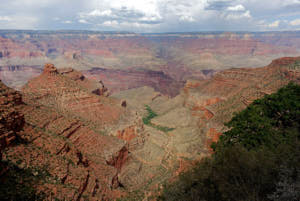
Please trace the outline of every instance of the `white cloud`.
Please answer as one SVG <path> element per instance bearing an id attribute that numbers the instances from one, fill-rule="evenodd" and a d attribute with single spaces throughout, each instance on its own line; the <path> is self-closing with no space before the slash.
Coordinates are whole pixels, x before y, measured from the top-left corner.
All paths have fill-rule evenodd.
<path id="1" fill-rule="evenodd" d="M 7 16 L 2 19 L 4 20 L 0 20 L 0 27 L 3 29 L 36 29 L 39 22 L 38 18 L 30 16 L 26 16 L 19 15 L 15 16 Z"/>
<path id="2" fill-rule="evenodd" d="M 120 24 L 115 20 L 112 21 L 106 21 L 102 23 L 102 25 L 107 26 L 116 26 Z"/>
<path id="3" fill-rule="evenodd" d="M 154 27 L 158 25 L 153 24 L 155 25 L 149 24 L 144 24 L 136 22 L 132 23 L 124 22 L 122 23 L 120 23 L 120 28 L 125 28 L 123 29 L 127 30 L 131 28 L 135 28 L 139 30 L 139 31 L 152 29 Z"/>
<path id="4" fill-rule="evenodd" d="M 228 7 L 227 10 L 230 11 L 245 11 L 245 7 L 243 5 L 239 4 L 240 5 L 232 6 Z"/>
<path id="5" fill-rule="evenodd" d="M 62 22 L 65 24 L 69 24 L 74 23 L 72 21 L 68 20 Z"/>
<path id="6" fill-rule="evenodd" d="M 280 21 L 278 20 L 276 21 L 275 21 L 269 24 L 268 26 L 271 28 L 275 28 L 279 27 L 280 23 Z"/>
<path id="7" fill-rule="evenodd" d="M 288 23 L 292 26 L 300 26 L 300 19 L 296 19 L 289 22 L 291 23 Z"/>
<path id="8" fill-rule="evenodd" d="M 20 4 L 24 6 L 42 7 L 48 6 L 52 4 L 55 4 L 61 2 L 58 0 L 38 0 L 38 2 L 35 0 L 22 0 L 20 3 L 20 0 L 10 0 L 12 1 L 12 5 L 15 5 Z"/>
<path id="9" fill-rule="evenodd" d="M 249 10 L 248 11 L 241 13 L 240 12 L 236 13 L 237 12 L 227 14 L 225 18 L 228 20 L 239 20 L 245 18 L 243 19 L 248 19 L 252 18 L 252 17 Z"/>
<path id="10" fill-rule="evenodd" d="M 8 21 L 6 22 L 12 21 L 12 18 L 8 16 L 0 16 L 0 21 Z"/>
<path id="11" fill-rule="evenodd" d="M 63 20 L 68 19 L 64 23 L 69 23 L 68 28 L 79 29 L 118 30 L 139 31 L 165 31 L 208 30 L 244 30 L 255 31 L 275 29 L 275 30 L 290 29 L 295 30 L 299 27 L 300 11 L 300 0 L 188 0 L 113 0 L 90 0 L 86 1 L 78 0 L 0 0 L 1 4 L 0 11 L 0 28 L 14 28 L 35 29 L 40 28 L 55 29 L 63 27 Z M 275 19 L 280 19 L 280 22 L 276 22 Z M 283 21 L 288 19 L 288 23 Z"/>
<path id="12" fill-rule="evenodd" d="M 185 22 L 195 22 L 195 19 L 191 16 L 188 15 L 184 15 L 180 17 L 179 20 Z"/>
<path id="13" fill-rule="evenodd" d="M 113 28 L 131 30 L 136 28 L 140 29 L 144 28 L 149 30 L 149 28 L 154 27 L 158 24 L 162 23 L 163 18 L 159 9 L 158 0 L 146 0 L 141 2 L 132 0 L 112 0 L 110 1 L 104 0 L 93 5 L 94 8 L 88 11 L 79 12 L 78 17 L 78 21 L 81 23 L 90 24 L 95 26 L 99 29 L 102 25 L 105 28 Z"/>
<path id="14" fill-rule="evenodd" d="M 87 20 L 81 19 L 77 21 L 80 23 L 85 24 L 89 23 L 86 21 Z"/>
<path id="15" fill-rule="evenodd" d="M 158 9 L 159 5 L 159 0 L 145 0 L 141 1 L 133 0 L 104 0 L 102 4 L 108 4 L 109 7 L 112 8 L 119 10 L 123 9 L 121 8 L 126 8 L 126 9 L 135 11 L 143 13 L 148 16 L 159 16 L 160 14 Z"/>
<path id="16" fill-rule="evenodd" d="M 102 11 L 98 9 L 96 9 L 92 11 L 87 13 L 81 13 L 80 15 L 82 18 L 87 17 L 97 17 L 108 16 L 112 16 L 112 11 L 110 10 L 106 10 Z"/>

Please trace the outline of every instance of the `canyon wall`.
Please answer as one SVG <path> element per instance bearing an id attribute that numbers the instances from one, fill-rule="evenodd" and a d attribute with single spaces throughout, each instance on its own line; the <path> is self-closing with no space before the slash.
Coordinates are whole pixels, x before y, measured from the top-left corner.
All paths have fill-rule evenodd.
<path id="1" fill-rule="evenodd" d="M 292 81 L 300 84 L 300 58 L 287 57 L 275 60 L 268 66 L 259 68 L 239 68 L 226 70 L 216 73 L 212 78 L 203 80 L 188 80 L 178 96 L 173 97 L 167 96 L 147 86 L 121 91 L 111 95 L 104 82 L 99 82 L 94 79 L 88 79 L 80 72 L 70 68 L 58 69 L 52 64 L 45 65 L 42 74 L 32 79 L 22 88 L 21 93 L 13 90 L 1 83 L 0 88 L 1 119 L 0 123 L 1 155 L 2 161 L 8 161 L 22 169 L 27 168 L 43 169 L 47 171 L 48 175 L 43 182 L 36 184 L 35 188 L 39 191 L 45 192 L 51 198 L 74 200 L 108 200 L 130 195 L 134 192 L 140 191 L 146 199 L 157 193 L 164 182 L 170 181 L 205 156 L 211 153 L 210 144 L 218 139 L 222 132 L 228 129 L 224 125 L 232 116 L 234 112 L 240 111 L 256 99 L 274 92 L 281 87 Z M 15 146 L 11 146 L 17 138 L 22 140 Z"/>
<path id="2" fill-rule="evenodd" d="M 184 171 L 205 156 L 211 155 L 212 151 L 210 147 L 211 143 L 217 141 L 220 135 L 228 129 L 223 125 L 232 118 L 234 112 L 241 111 L 256 99 L 275 92 L 280 88 L 292 81 L 300 84 L 300 58 L 294 58 L 288 57 L 275 60 L 266 67 L 256 68 L 242 68 L 226 70 L 219 72 L 210 79 L 202 80 L 188 80 L 178 96 L 171 98 L 166 97 L 150 88 L 145 87 L 123 91 L 112 96 L 127 101 L 127 107 L 135 108 L 144 118 L 144 131 L 146 135 L 143 147 L 132 151 L 120 175 L 120 180 L 124 186 L 132 190 L 140 189 L 152 192 L 164 182 Z M 152 117 L 147 119 L 150 113 Z"/>
<path id="3" fill-rule="evenodd" d="M 77 70 L 81 70 L 90 78 L 104 79 L 108 88 L 111 88 L 112 93 L 137 87 L 148 86 L 158 90 L 157 85 L 161 86 L 160 92 L 173 97 L 180 92 L 175 89 L 179 86 L 183 87 L 185 82 L 189 79 L 208 79 L 217 71 L 239 67 L 265 66 L 276 58 L 286 56 L 298 56 L 300 47 L 300 32 L 230 33 L 217 32 L 187 33 L 143 34 L 120 32 L 67 31 L 7 31 L 1 30 L 0 35 L 0 79 L 9 86 L 19 90 L 28 80 L 40 74 L 44 63 L 54 63 L 57 68 L 71 67 Z M 124 87 L 119 87 L 120 77 L 123 77 Z"/>
<path id="4" fill-rule="evenodd" d="M 44 180 L 34 186 L 37 190 L 46 193 L 48 199 L 87 200 L 109 200 L 122 195 L 123 191 L 119 189 L 120 185 L 118 176 L 129 154 L 129 146 L 127 142 L 110 134 L 111 132 L 116 133 L 130 126 L 139 130 L 143 129 L 136 117 L 130 110 L 123 106 L 121 102 L 116 99 L 108 97 L 105 93 L 94 93 L 95 89 L 100 92 L 107 91 L 102 84 L 85 78 L 81 73 L 72 69 L 56 69 L 52 64 L 46 64 L 41 75 L 29 81 L 24 87 L 21 93 L 13 90 L 0 83 L 0 99 L 1 113 L 0 124 L 1 160 L 7 163 L 14 164 L 21 169 L 33 169 L 37 171 L 36 176 L 41 176 L 37 173 L 43 171 L 49 173 Z M 5 173 L 1 167 L 1 177 L 5 177 Z M 11 146 L 17 138 L 18 142 L 15 146 Z"/>

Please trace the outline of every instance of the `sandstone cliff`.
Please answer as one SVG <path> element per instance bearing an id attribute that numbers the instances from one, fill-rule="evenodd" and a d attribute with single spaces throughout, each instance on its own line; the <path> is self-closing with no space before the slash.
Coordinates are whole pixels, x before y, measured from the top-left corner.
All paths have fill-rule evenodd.
<path id="1" fill-rule="evenodd" d="M 104 84 L 87 78 L 79 72 L 72 69 L 57 69 L 51 64 L 46 65 L 42 74 L 28 82 L 22 90 L 23 99 L 19 93 L 7 88 L 2 83 L 0 94 L 1 108 L 4 112 L 0 122 L 1 136 L 6 147 L 16 134 L 28 143 L 4 149 L 3 160 L 11 161 L 21 167 L 33 167 L 46 168 L 50 175 L 43 184 L 37 184 L 37 189 L 57 198 L 71 200 L 105 200 L 114 199 L 122 195 L 139 190 L 147 197 L 157 190 L 162 184 L 185 170 L 198 160 L 211 153 L 210 144 L 218 139 L 219 135 L 228 128 L 223 125 L 231 118 L 233 113 L 243 109 L 254 100 L 277 90 L 291 81 L 300 82 L 299 66 L 300 58 L 289 58 L 276 59 L 267 67 L 257 68 L 231 69 L 219 72 L 209 80 L 189 80 L 178 96 L 172 98 L 165 96 L 149 87 L 145 87 L 127 90 L 110 96 Z"/>
<path id="2" fill-rule="evenodd" d="M 111 132 L 116 135 L 118 130 L 126 134 L 126 128 L 129 127 L 138 129 L 141 125 L 132 118 L 125 117 L 131 113 L 118 101 L 100 94 L 95 94 L 91 92 L 100 84 L 88 80 L 78 72 L 68 69 L 58 71 L 54 66 L 49 64 L 45 66 L 43 74 L 29 82 L 22 91 L 24 103 L 22 101 L 20 93 L 14 91 L 1 84 L 1 149 L 6 148 L 18 133 L 26 143 L 22 143 L 5 150 L 3 154 L 3 160 L 12 162 L 23 168 L 45 169 L 49 174 L 43 184 L 37 184 L 36 188 L 55 198 L 73 200 L 108 200 L 119 196 L 124 192 L 117 189 L 120 185 L 119 174 L 128 156 L 130 147 L 128 142 L 120 137 L 111 136 Z"/>
<path id="3" fill-rule="evenodd" d="M 7 87 L 0 81 L 0 161 L 2 157 L 2 151 L 7 147 L 11 145 L 15 140 L 17 136 L 19 131 L 23 128 L 24 122 L 24 116 L 18 111 L 18 107 L 23 104 L 21 96 L 21 94 Z"/>
<path id="4" fill-rule="evenodd" d="M 186 80 L 194 79 L 198 80 L 212 77 L 206 74 L 212 70 L 222 70 L 239 67 L 252 67 L 265 66 L 276 58 L 286 56 L 294 56 L 299 54 L 300 46 L 300 32 L 248 33 L 189 33 L 149 34 L 119 33 L 107 33 L 92 31 L 12 31 L 1 30 L 0 35 L 0 79 L 9 86 L 19 90 L 26 82 L 36 76 L 43 67 L 44 63 L 53 63 L 59 68 L 71 67 L 77 70 L 83 70 L 87 77 L 101 79 L 112 92 L 147 86 L 151 87 L 166 95 L 175 96 L 179 94 L 179 88 L 182 88 Z M 11 71 L 15 67 L 19 67 L 18 70 Z"/>
<path id="5" fill-rule="evenodd" d="M 146 117 L 148 112 L 145 108 L 145 104 L 149 106 L 156 114 L 149 125 L 145 125 L 145 130 L 146 136 L 144 145 L 139 149 L 131 152 L 131 157 L 125 165 L 120 177 L 120 181 L 129 189 L 140 189 L 140 186 L 144 186 L 145 191 L 156 187 L 164 181 L 177 175 L 188 167 L 194 162 L 211 153 L 210 145 L 213 141 L 217 141 L 219 136 L 227 129 L 223 124 L 231 119 L 233 113 L 243 109 L 254 100 L 263 96 L 274 92 L 281 87 L 292 81 L 300 83 L 299 64 L 300 58 L 283 58 L 273 61 L 270 65 L 260 68 L 231 69 L 217 73 L 212 79 L 204 80 L 189 80 L 179 95 L 171 99 L 158 94 L 149 88 L 134 89 L 115 94 L 114 97 L 127 100 L 128 107 L 133 107 Z"/>

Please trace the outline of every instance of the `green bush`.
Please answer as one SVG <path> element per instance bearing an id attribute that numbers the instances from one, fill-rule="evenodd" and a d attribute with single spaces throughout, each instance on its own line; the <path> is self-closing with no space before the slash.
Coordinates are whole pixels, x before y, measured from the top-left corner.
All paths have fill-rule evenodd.
<path id="1" fill-rule="evenodd" d="M 181 175 L 175 183 L 166 185 L 162 194 L 159 198 L 160 200 L 205 201 L 292 201 L 300 200 L 300 144 L 299 140 L 300 136 L 300 86 L 291 83 L 276 93 L 255 101 L 247 108 L 243 111 L 235 115 L 230 122 L 226 124 L 230 129 L 221 136 L 218 142 L 212 146 L 215 152 L 211 157 L 205 159 L 196 165 L 194 169 Z"/>
<path id="2" fill-rule="evenodd" d="M 150 107 L 150 106 L 147 105 L 145 106 L 148 113 L 147 116 L 143 118 L 143 123 L 146 125 L 150 126 L 159 130 L 163 132 L 168 132 L 174 130 L 174 128 L 165 127 L 157 125 L 155 125 L 151 123 L 151 119 L 152 119 L 158 116 Z"/>
<path id="3" fill-rule="evenodd" d="M 148 113 L 146 117 L 143 118 L 143 120 L 144 124 L 148 125 L 151 124 L 151 119 L 156 118 L 154 117 L 159 116 L 149 107 L 151 106 L 146 105 L 145 107 Z"/>
<path id="4" fill-rule="evenodd" d="M 287 143 L 294 138 L 293 134 L 298 135 L 299 138 L 300 122 L 300 88 L 297 84 L 290 83 L 286 87 L 282 88 L 276 93 L 269 95 L 267 95 L 263 98 L 255 101 L 247 108 L 238 114 L 235 115 L 230 122 L 225 125 L 231 129 L 222 135 L 218 143 L 212 146 L 215 150 L 219 146 L 227 147 L 236 144 L 240 144 L 249 150 L 258 148 L 263 145 L 271 149 L 276 149 L 277 146 L 282 143 Z"/>
<path id="5" fill-rule="evenodd" d="M 30 169 L 21 169 L 12 163 L 8 162 L 0 162 L 0 173 L 2 168 L 8 169 L 0 178 L 0 201 L 21 201 L 40 200 L 44 200 L 46 197 L 44 193 L 36 191 L 36 184 L 44 180 L 44 176 L 41 172 L 36 176 L 34 176 L 34 170 Z"/>

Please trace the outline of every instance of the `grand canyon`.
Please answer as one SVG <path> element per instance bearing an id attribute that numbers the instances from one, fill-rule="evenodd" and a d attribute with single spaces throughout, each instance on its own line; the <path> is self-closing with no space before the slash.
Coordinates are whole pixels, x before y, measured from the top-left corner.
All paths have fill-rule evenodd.
<path id="1" fill-rule="evenodd" d="M 33 175 L 38 177 L 47 173 L 44 179 L 35 183 L 35 191 L 44 193 L 47 200 L 114 200 L 128 197 L 133 200 L 132 194 L 142 194 L 140 200 L 155 200 L 165 182 L 171 182 L 181 173 L 187 170 L 203 158 L 211 155 L 213 151 L 210 146 L 214 142 L 228 129 L 224 124 L 230 120 L 235 112 L 242 111 L 255 100 L 273 93 L 290 82 L 300 84 L 300 32 L 235 32 L 168 33 L 164 34 L 138 34 L 127 32 L 61 31 L 9 31 L 1 30 L 0 36 L 0 123 L 1 161 L 9 162 L 21 170 L 34 169 Z M 10 166 L 1 163 L 0 176 L 4 178 L 8 174 Z"/>
<path id="2" fill-rule="evenodd" d="M 286 56 L 298 56 L 300 47 L 300 32 L 248 32 L 243 33 L 217 32 L 150 34 L 138 34 L 127 32 L 66 31 L 9 31 L 1 30 L 0 35 L 0 79 L 9 86 L 19 90 L 28 80 L 41 74 L 43 67 L 45 63 L 52 63 L 58 68 L 65 68 L 70 67 L 81 72 L 88 78 L 96 80 L 102 80 L 112 93 L 145 86 L 150 87 L 163 94 L 173 97 L 179 94 L 180 90 L 189 79 L 205 79 L 210 78 L 218 71 L 232 68 L 253 67 L 261 67 L 267 65 L 274 59 Z"/>

